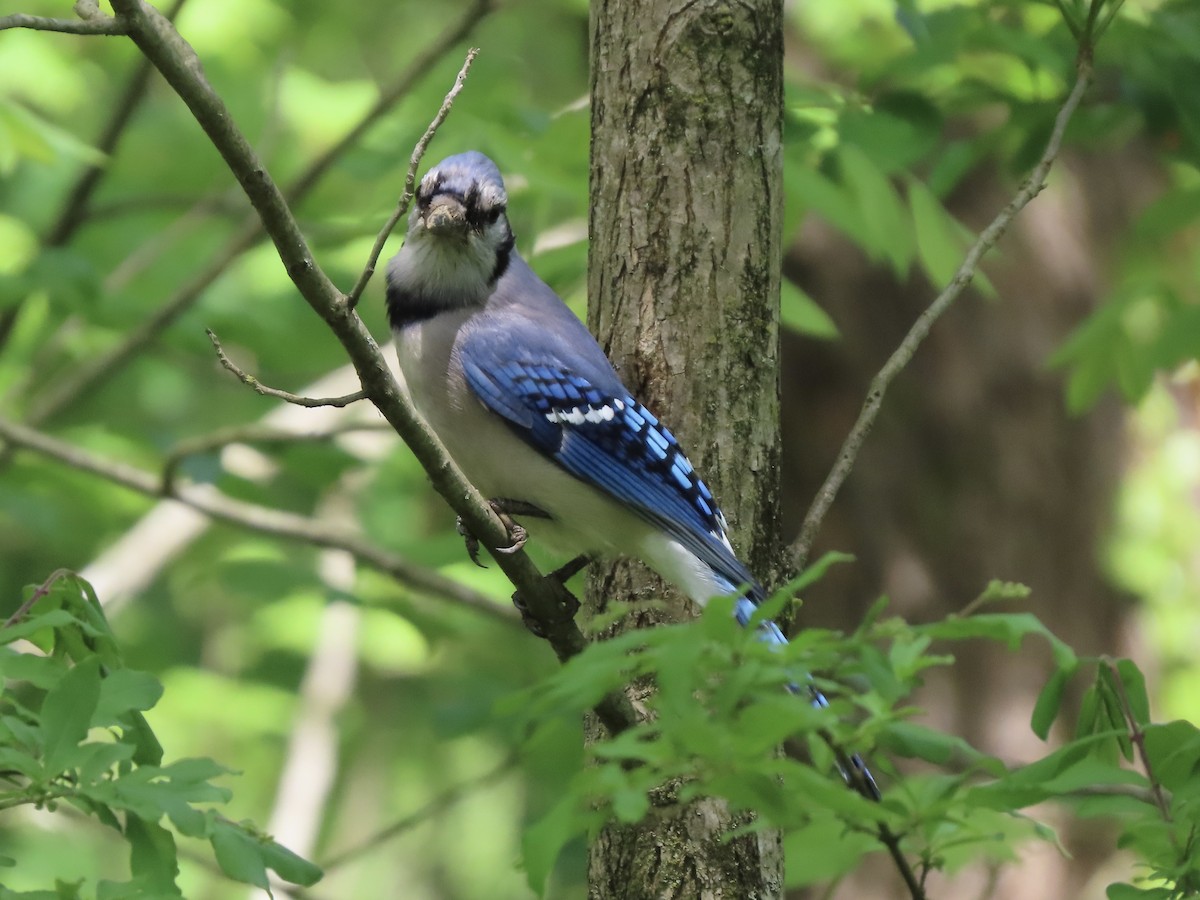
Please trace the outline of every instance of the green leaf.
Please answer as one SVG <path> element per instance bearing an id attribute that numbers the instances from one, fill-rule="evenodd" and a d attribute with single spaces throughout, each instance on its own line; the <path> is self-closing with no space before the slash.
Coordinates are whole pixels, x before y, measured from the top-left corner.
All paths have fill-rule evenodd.
<path id="1" fill-rule="evenodd" d="M 799 333 L 823 340 L 834 340 L 840 335 L 834 322 L 820 306 L 793 282 L 785 278 L 781 283 L 781 296 L 780 319 L 782 325 Z"/>
<path id="2" fill-rule="evenodd" d="M 13 771 L 21 774 L 36 783 L 40 783 L 45 774 L 38 760 L 31 754 L 22 751 L 12 746 L 6 746 L 0 745 L 0 771 Z"/>
<path id="3" fill-rule="evenodd" d="M 1074 737 L 1078 739 L 1108 728 L 1107 722 L 1101 729 L 1100 722 L 1100 703 L 1097 691 L 1093 683 L 1086 689 L 1080 703 L 1080 707 L 1076 722 Z"/>
<path id="4" fill-rule="evenodd" d="M 623 789 L 614 793 L 610 800 L 614 814 L 619 821 L 626 823 L 635 823 L 641 821 L 650 808 L 649 798 L 644 791 L 636 789 Z"/>
<path id="5" fill-rule="evenodd" d="M 911 91 L 880 94 L 869 109 L 859 106 L 848 108 L 837 123 L 841 142 L 854 146 L 869 157 L 882 172 L 891 175 L 908 170 L 937 147 L 942 121 L 940 110 L 923 94 Z"/>
<path id="6" fill-rule="evenodd" d="M 1156 778 L 1165 788 L 1173 792 L 1186 791 L 1195 787 L 1195 780 L 1200 771 L 1200 730 L 1190 722 L 1178 720 L 1169 723 L 1150 725 L 1144 729 L 1145 748 Z"/>
<path id="7" fill-rule="evenodd" d="M 127 669 L 117 669 L 102 680 L 99 701 L 92 720 L 93 726 L 104 726 L 116 724 L 132 711 L 144 711 L 153 708 L 161 697 L 163 690 L 159 681 L 150 674 Z"/>
<path id="8" fill-rule="evenodd" d="M 911 722 L 890 722 L 879 732 L 878 741 L 880 746 L 900 756 L 921 759 L 944 767 L 956 755 L 968 762 L 984 761 L 986 757 L 960 737 L 943 733 Z"/>
<path id="9" fill-rule="evenodd" d="M 1057 665 L 1067 667 L 1077 664 L 1077 658 L 1073 650 L 1058 638 L 1032 614 L 1026 613 L 998 614 L 993 613 L 949 618 L 928 625 L 918 626 L 914 630 L 937 639 L 954 640 L 985 638 L 1006 644 L 1010 650 L 1017 650 L 1026 635 L 1039 635 L 1049 642 Z"/>
<path id="10" fill-rule="evenodd" d="M 1116 883 L 1108 886 L 1106 893 L 1107 900 L 1173 900 L 1179 896 L 1175 891 L 1165 888 L 1156 888 L 1142 889 L 1126 883 Z"/>
<path id="11" fill-rule="evenodd" d="M 279 877 L 290 883 L 305 886 L 311 886 L 321 879 L 324 873 L 320 867 L 296 854 L 273 840 L 261 844 L 263 860 L 268 868 L 276 872 Z"/>
<path id="12" fill-rule="evenodd" d="M 1110 746 L 1117 732 L 1112 731 L 1094 734 L 1072 742 L 1037 761 L 1015 769 L 991 783 L 969 788 L 968 803 L 998 810 L 1014 810 L 1042 802 L 1061 793 L 1068 794 L 1086 785 L 1103 784 L 1145 784 L 1145 779 L 1136 773 L 1123 768 L 1113 760 L 1104 760 L 1096 756 L 1096 749 L 1106 744 Z"/>
<path id="13" fill-rule="evenodd" d="M 572 840 L 582 835 L 586 828 L 586 819 L 580 815 L 578 808 L 580 799 L 572 793 L 567 793 L 544 815 L 525 829 L 522 836 L 522 857 L 529 886 L 539 897 L 545 894 L 546 883 L 563 848 Z"/>
<path id="14" fill-rule="evenodd" d="M 912 260 L 914 247 L 907 211 L 892 183 L 861 149 L 853 145 L 841 145 L 837 151 L 844 182 L 860 211 L 864 229 L 859 237 L 867 240 L 861 244 L 872 258 L 886 260 L 898 277 L 906 277 Z"/>
<path id="15" fill-rule="evenodd" d="M 847 831 L 839 820 L 821 810 L 813 808 L 811 823 L 795 830 L 790 829 L 784 834 L 785 866 L 788 887 L 799 887 L 803 885 L 835 880 L 856 868 L 863 856 L 875 850 L 878 845 L 870 835 Z"/>
<path id="16" fill-rule="evenodd" d="M 78 748 L 75 764 L 79 771 L 79 780 L 83 783 L 95 783 L 108 774 L 115 766 L 132 758 L 134 751 L 134 747 L 124 743 L 106 743 L 90 742 Z"/>
<path id="17" fill-rule="evenodd" d="M 242 828 L 223 820 L 216 820 L 213 825 L 210 841 L 218 863 L 224 873 L 233 879 L 267 890 L 269 885 L 265 863 L 259 842 L 247 834 Z"/>
<path id="18" fill-rule="evenodd" d="M 6 628 L 0 629 L 0 644 L 8 644 L 20 639 L 28 640 L 47 653 L 53 647 L 49 640 L 55 630 L 77 624 L 77 620 L 67 611 L 59 609 L 28 617 Z"/>
<path id="19" fill-rule="evenodd" d="M 0 678 L 26 682 L 42 690 L 48 690 L 68 671 L 69 667 L 66 662 L 58 658 L 27 653 L 18 653 L 7 647 L 0 646 Z"/>
<path id="20" fill-rule="evenodd" d="M 1117 742 L 1122 754 L 1127 761 L 1133 761 L 1133 747 L 1129 732 L 1130 727 L 1114 675 L 1108 667 L 1102 664 L 1098 668 L 1095 685 L 1100 703 L 1100 712 L 1111 728 L 1118 733 Z"/>
<path id="21" fill-rule="evenodd" d="M 907 180 L 909 203 L 913 219 L 916 240 L 917 256 L 931 283 L 940 288 L 948 284 L 963 261 L 966 244 L 961 238 L 956 223 L 949 213 L 923 183 L 913 177 Z"/>
<path id="22" fill-rule="evenodd" d="M 130 845 L 130 871 L 135 878 L 141 881 L 157 895 L 169 897 L 182 897 L 176 882 L 179 873 L 175 842 L 172 833 L 155 822 L 147 821 L 131 814 L 126 816 L 125 836 Z"/>
<path id="23" fill-rule="evenodd" d="M 1134 662 L 1128 659 L 1120 659 L 1115 664 L 1118 676 L 1123 687 L 1135 721 L 1140 726 L 1144 726 L 1150 723 L 1150 706 L 1144 677 Z"/>
<path id="24" fill-rule="evenodd" d="M 144 717 L 140 712 L 131 712 L 128 717 L 127 725 L 124 731 L 124 739 L 132 743 L 135 748 L 133 760 L 140 765 L 158 766 L 161 762 L 163 757 L 163 749 L 155 734 Z"/>
<path id="25" fill-rule="evenodd" d="M 1050 728 L 1057 716 L 1061 706 L 1067 684 L 1074 673 L 1075 668 L 1059 668 L 1052 674 L 1038 696 L 1031 718 L 1031 729 L 1041 740 L 1047 740 Z"/>
<path id="26" fill-rule="evenodd" d="M 77 663 L 47 694 L 43 704 L 41 725 L 44 751 L 44 766 L 49 774 L 54 775 L 66 769 L 76 748 L 85 738 L 100 695 L 100 683 L 99 660 L 93 657 Z"/>

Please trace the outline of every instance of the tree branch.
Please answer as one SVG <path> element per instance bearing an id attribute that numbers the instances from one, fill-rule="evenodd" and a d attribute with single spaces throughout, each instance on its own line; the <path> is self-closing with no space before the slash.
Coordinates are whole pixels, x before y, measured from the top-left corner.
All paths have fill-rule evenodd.
<path id="1" fill-rule="evenodd" d="M 323 319 L 345 349 L 367 395 L 412 450 L 437 489 L 473 533 L 489 548 L 506 547 L 511 543 L 506 529 L 478 492 L 463 476 L 400 392 L 365 325 L 315 261 L 284 196 L 235 124 L 230 112 L 204 77 L 195 53 L 162 15 L 141 0 L 112 0 L 117 16 L 128 25 L 130 37 L 161 73 L 191 111 L 248 196 L 296 288 L 313 310 Z M 539 621 L 558 658 L 566 660 L 584 650 L 587 641 L 571 616 L 578 603 L 556 579 L 543 577 L 523 550 L 511 554 L 492 552 L 497 565 L 516 586 L 526 606 Z M 597 705 L 597 715 L 611 731 L 620 731 L 637 719 L 626 695 L 614 692 Z"/>
<path id="2" fill-rule="evenodd" d="M 118 19 L 98 15 L 94 18 L 78 19 L 58 19 L 22 14 L 14 14 L 0 17 L 0 31 L 15 28 L 19 28 L 82 35 L 123 35 L 128 33 L 127 25 Z"/>
<path id="3" fill-rule="evenodd" d="M 341 867 L 376 848 L 391 839 L 421 824 L 446 810 L 472 792 L 491 784 L 510 772 L 515 767 L 515 759 L 509 758 L 487 772 L 452 787 L 414 812 L 401 818 L 360 842 L 330 857 L 321 864 L 322 869 L 327 873 L 337 867 Z"/>
<path id="4" fill-rule="evenodd" d="M 264 385 L 255 377 L 247 373 L 229 359 L 214 332 L 210 329 L 206 329 L 206 333 L 214 347 L 221 365 L 236 376 L 244 384 L 250 387 L 260 395 L 273 397 L 301 407 L 312 408 L 329 406 L 341 408 L 363 399 L 367 396 L 361 391 L 342 396 L 330 398 L 308 398 Z"/>
<path id="5" fill-rule="evenodd" d="M 470 49 L 451 89 L 446 95 L 440 108 L 413 150 L 403 192 L 396 209 L 379 232 L 373 245 L 361 275 L 345 299 L 352 310 L 357 305 L 362 293 L 373 274 L 379 257 L 388 238 L 395 226 L 406 213 L 414 195 L 417 171 L 430 142 L 448 115 L 455 100 L 465 84 L 467 76 L 478 53 L 478 49 Z"/>
<path id="6" fill-rule="evenodd" d="M 857 419 L 839 451 L 836 461 L 813 501 L 805 517 L 799 536 L 792 549 L 792 564 L 799 571 L 806 564 L 818 531 L 840 488 L 849 474 L 881 408 L 886 389 L 909 362 L 937 320 L 958 298 L 973 279 L 983 256 L 1000 238 L 1020 211 L 1044 189 L 1049 171 L 1060 150 L 1066 127 L 1090 84 L 1092 69 L 1090 46 L 1083 45 L 1077 59 L 1075 84 L 1057 114 L 1051 134 L 1041 158 L 1022 187 L 1010 202 L 979 235 L 948 285 L 918 318 L 895 351 L 872 381 L 865 401 Z"/>
<path id="7" fill-rule="evenodd" d="M 506 622 L 515 623 L 518 619 L 512 610 L 469 588 L 428 568 L 418 565 L 368 542 L 344 529 L 332 527 L 320 521 L 231 498 L 209 485 L 178 486 L 172 494 L 164 494 L 161 479 L 154 474 L 121 462 L 111 461 L 22 425 L 0 418 L 0 436 L 12 445 L 33 451 L 77 470 L 85 472 L 149 497 L 167 496 L 216 520 L 259 533 L 320 547 L 345 550 L 359 561 L 414 589 L 466 607 Z"/>

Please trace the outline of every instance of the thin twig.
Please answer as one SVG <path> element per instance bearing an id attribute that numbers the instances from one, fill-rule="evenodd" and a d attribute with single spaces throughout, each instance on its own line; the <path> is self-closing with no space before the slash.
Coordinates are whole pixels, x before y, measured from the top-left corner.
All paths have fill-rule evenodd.
<path id="1" fill-rule="evenodd" d="M 912 900 L 926 900 L 926 895 L 923 884 L 924 878 L 918 880 L 902 851 L 900 847 L 901 838 L 893 833 L 886 824 L 879 822 L 877 828 L 877 836 L 887 849 L 908 889 Z"/>
<path id="2" fill-rule="evenodd" d="M 22 620 L 42 597 L 46 596 L 56 582 L 64 577 L 76 574 L 67 568 L 60 568 L 52 573 L 31 595 L 27 600 L 23 602 L 13 614 L 0 626 L 0 630 L 8 628 Z"/>
<path id="3" fill-rule="evenodd" d="M 381 91 L 375 103 L 356 125 L 312 163 L 291 185 L 287 193 L 289 201 L 294 205 L 305 196 L 330 167 L 409 92 L 417 82 L 429 72 L 451 48 L 466 38 L 482 18 L 492 10 L 495 0 L 477 0 L 463 12 L 462 16 L 418 55 L 398 78 Z"/>
<path id="4" fill-rule="evenodd" d="M 1154 800 L 1163 820 L 1169 825 L 1173 820 L 1170 810 L 1170 805 L 1161 784 L 1155 775 L 1145 744 L 1145 734 L 1134 713 L 1128 694 L 1116 665 L 1112 660 L 1106 658 L 1102 661 L 1114 683 L 1123 714 L 1126 720 L 1130 739 L 1137 751 L 1138 755 L 1146 774 Z M 1179 849 L 1172 831 L 1171 838 L 1177 849 Z"/>
<path id="5" fill-rule="evenodd" d="M 308 408 L 327 407 L 344 407 L 366 398 L 365 392 L 361 391 L 338 397 L 328 398 L 308 398 L 262 384 L 258 379 L 244 371 L 229 359 L 214 332 L 210 329 L 206 329 L 206 333 L 214 347 L 221 365 L 232 373 L 248 386 L 261 395 L 273 397 L 295 405 Z"/>
<path id="6" fill-rule="evenodd" d="M 905 368 L 936 321 L 958 298 L 973 279 L 983 256 L 1001 237 L 1019 212 L 1044 189 L 1049 171 L 1060 150 L 1066 127 L 1090 84 L 1092 69 L 1090 48 L 1083 46 L 1080 51 L 1076 66 L 1077 76 L 1074 86 L 1057 114 L 1051 134 L 1041 158 L 1029 177 L 1013 199 L 980 234 L 946 288 L 918 318 L 895 351 L 872 381 L 859 416 L 840 449 L 836 461 L 809 508 L 798 538 L 792 549 L 793 566 L 802 570 L 810 554 L 818 531 L 841 486 L 849 474 L 880 410 L 886 390 L 897 375 Z"/>
<path id="7" fill-rule="evenodd" d="M 413 589 L 468 608 L 508 623 L 518 622 L 514 611 L 456 581 L 387 551 L 342 528 L 333 527 L 321 521 L 231 498 L 209 485 L 177 485 L 170 497 L 217 520 L 258 533 L 295 541 L 311 546 L 345 550 L 362 563 L 384 573 Z M 0 436 L 14 446 L 31 450 L 77 470 L 89 473 L 143 495 L 157 498 L 163 496 L 161 478 L 152 473 L 120 462 L 108 460 L 22 425 L 0 418 Z"/>
<path id="8" fill-rule="evenodd" d="M 397 820 L 359 843 L 332 856 L 320 864 L 326 873 L 346 864 L 399 835 L 438 815 L 471 793 L 489 785 L 510 772 L 515 764 L 515 759 L 509 758 L 491 770 L 452 787 L 414 812 Z"/>
<path id="9" fill-rule="evenodd" d="M 356 306 L 373 273 L 384 246 L 394 228 L 407 212 L 414 195 L 417 171 L 429 144 L 448 115 L 456 98 L 463 88 L 470 69 L 479 51 L 473 47 L 468 53 L 452 87 L 446 95 L 439 110 L 414 148 L 405 181 L 405 187 L 396 209 L 379 232 L 373 245 L 364 269 L 356 283 L 346 297 L 347 304 L 352 309 Z"/>
<path id="10" fill-rule="evenodd" d="M 58 19 L 22 14 L 13 14 L 0 18 L 0 31 L 15 28 L 20 28 L 80 35 L 123 35 L 128 33 L 128 26 L 118 19 L 103 17 L 84 19 Z"/>

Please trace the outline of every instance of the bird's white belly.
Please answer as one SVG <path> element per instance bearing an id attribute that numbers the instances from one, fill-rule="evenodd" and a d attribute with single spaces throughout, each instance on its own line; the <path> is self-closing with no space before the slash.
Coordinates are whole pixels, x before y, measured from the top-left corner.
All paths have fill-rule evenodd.
<path id="1" fill-rule="evenodd" d="M 395 334 L 404 389 L 469 481 L 488 499 L 502 498 L 530 503 L 549 514 L 549 520 L 518 516 L 537 542 L 563 555 L 631 556 L 641 559 L 701 605 L 727 589 L 715 579 L 712 570 L 681 544 L 599 490 L 579 480 L 524 442 L 501 418 L 484 407 L 451 365 L 454 337 L 461 323 L 445 314 L 433 323 L 409 328 Z"/>

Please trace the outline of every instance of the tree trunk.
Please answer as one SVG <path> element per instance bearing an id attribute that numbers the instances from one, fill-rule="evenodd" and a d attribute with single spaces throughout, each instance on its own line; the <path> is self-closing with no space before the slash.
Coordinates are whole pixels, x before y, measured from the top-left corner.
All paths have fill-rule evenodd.
<path id="1" fill-rule="evenodd" d="M 773 581 L 782 557 L 779 535 L 779 381 L 778 308 L 781 208 L 782 6 L 779 0 L 753 0 L 735 5 L 715 0 L 597 0 L 591 10 L 592 114 L 589 323 L 634 393 L 668 423 L 722 504 L 740 555 L 765 583 Z M 774 832 L 721 840 L 737 822 L 719 801 L 703 800 L 679 808 L 671 786 L 652 799 L 656 814 L 637 826 L 610 826 L 595 840 L 590 853 L 590 896 L 593 900 L 652 898 L 780 897 L 783 852 Z M 642 627 L 692 614 L 685 601 L 640 566 L 623 562 L 592 574 L 588 600 L 593 609 L 614 601 L 666 598 L 660 610 L 641 608 L 618 627 Z"/>

